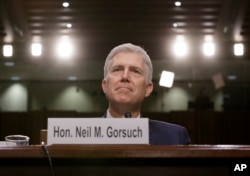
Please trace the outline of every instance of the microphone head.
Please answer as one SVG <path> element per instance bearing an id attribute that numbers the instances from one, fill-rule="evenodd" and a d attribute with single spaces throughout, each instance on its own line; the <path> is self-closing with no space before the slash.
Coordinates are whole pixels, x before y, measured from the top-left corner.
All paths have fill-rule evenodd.
<path id="1" fill-rule="evenodd" d="M 124 114 L 125 118 L 131 118 L 132 117 L 132 113 L 130 112 L 125 112 Z"/>

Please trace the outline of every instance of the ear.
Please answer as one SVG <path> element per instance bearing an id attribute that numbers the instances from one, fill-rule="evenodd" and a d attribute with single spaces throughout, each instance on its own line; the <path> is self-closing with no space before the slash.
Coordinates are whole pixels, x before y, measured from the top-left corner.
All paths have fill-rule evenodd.
<path id="1" fill-rule="evenodd" d="M 102 81 L 102 88 L 104 93 L 106 94 L 107 88 L 107 82 L 104 78 Z"/>
<path id="2" fill-rule="evenodd" d="M 153 83 L 151 82 L 147 85 L 146 86 L 146 90 L 145 97 L 148 97 L 151 93 L 153 90 Z"/>

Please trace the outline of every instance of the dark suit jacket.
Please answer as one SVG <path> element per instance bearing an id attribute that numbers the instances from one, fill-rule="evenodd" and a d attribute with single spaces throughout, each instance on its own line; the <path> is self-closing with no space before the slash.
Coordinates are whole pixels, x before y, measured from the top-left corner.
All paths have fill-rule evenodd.
<path id="1" fill-rule="evenodd" d="M 189 144 L 191 143 L 188 132 L 187 132 L 186 128 L 182 127 L 182 126 L 170 123 L 154 120 L 149 119 L 149 143 L 152 145 L 184 145 Z M 106 112 L 103 117 L 106 118 Z"/>
<path id="2" fill-rule="evenodd" d="M 189 144 L 191 143 L 188 132 L 187 132 L 186 128 L 182 127 L 182 126 L 170 123 L 154 120 L 149 119 L 149 143 L 153 145 L 184 145 Z"/>

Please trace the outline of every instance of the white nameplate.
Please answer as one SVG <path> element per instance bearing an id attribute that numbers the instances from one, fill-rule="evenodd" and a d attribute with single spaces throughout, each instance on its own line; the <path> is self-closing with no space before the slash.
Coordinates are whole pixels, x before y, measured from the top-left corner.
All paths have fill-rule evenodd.
<path id="1" fill-rule="evenodd" d="M 149 144 L 149 135 L 148 118 L 48 118 L 47 144 L 109 144 Z"/>

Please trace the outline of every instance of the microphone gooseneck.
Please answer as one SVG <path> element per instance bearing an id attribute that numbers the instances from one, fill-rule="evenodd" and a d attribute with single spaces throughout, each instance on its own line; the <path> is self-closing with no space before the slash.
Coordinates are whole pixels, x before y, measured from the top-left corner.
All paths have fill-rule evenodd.
<path id="1" fill-rule="evenodd" d="M 49 151 L 46 146 L 44 142 L 41 142 L 42 149 L 43 149 L 46 154 L 47 158 L 48 158 L 51 171 L 51 176 L 54 176 L 54 171 L 51 158 Z"/>
<path id="2" fill-rule="evenodd" d="M 125 118 L 131 118 L 132 117 L 132 113 L 130 112 L 125 112 L 124 114 Z"/>

